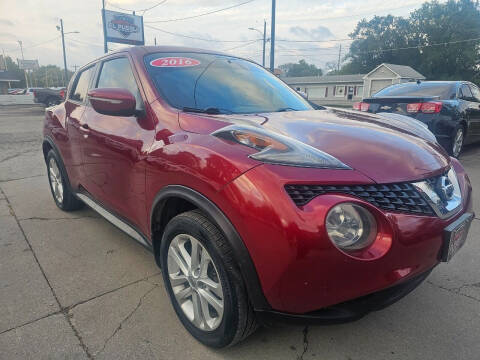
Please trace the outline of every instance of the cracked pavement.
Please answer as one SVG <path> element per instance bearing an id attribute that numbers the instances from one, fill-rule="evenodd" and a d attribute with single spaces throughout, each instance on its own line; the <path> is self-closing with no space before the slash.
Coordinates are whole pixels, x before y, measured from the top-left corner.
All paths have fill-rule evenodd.
<path id="1" fill-rule="evenodd" d="M 480 355 L 480 222 L 480 145 L 467 148 L 461 159 L 469 174 L 477 197 L 474 206 L 478 217 L 473 221 L 468 241 L 450 263 L 439 265 L 422 285 L 411 294 L 389 308 L 373 313 L 354 323 L 331 326 L 288 326 L 260 329 L 245 341 L 230 349 L 214 350 L 202 346 L 189 335 L 177 319 L 164 288 L 162 278 L 151 254 L 129 237 L 87 208 L 73 213 L 64 213 L 56 208 L 49 191 L 41 149 L 41 133 L 43 121 L 43 108 L 36 106 L 0 106 L 0 359 L 281 359 L 403 359 L 479 359 Z"/>

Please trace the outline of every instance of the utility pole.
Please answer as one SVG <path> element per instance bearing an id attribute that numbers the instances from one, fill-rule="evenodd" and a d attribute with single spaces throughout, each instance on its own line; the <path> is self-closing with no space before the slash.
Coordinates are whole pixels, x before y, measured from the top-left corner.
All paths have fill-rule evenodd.
<path id="1" fill-rule="evenodd" d="M 74 66 L 73 64 L 74 70 L 76 73 L 77 69 L 79 66 L 75 64 Z"/>
<path id="2" fill-rule="evenodd" d="M 5 53 L 4 49 L 2 49 L 4 63 L 5 65 L 5 70 L 8 71 L 8 66 Z M 11 84 L 9 80 L 8 83 L 8 88 L 11 88 Z"/>
<path id="3" fill-rule="evenodd" d="M 104 52 L 105 54 L 108 53 L 108 49 L 106 33 L 106 25 L 105 20 L 106 22 L 105 15 L 105 0 L 102 0 L 102 17 L 103 23 L 104 41 Z"/>
<path id="4" fill-rule="evenodd" d="M 263 52 L 262 61 L 262 65 L 265 69 L 265 54 L 266 40 L 267 42 L 266 35 L 266 22 L 264 19 L 264 24 L 263 35 L 261 31 L 257 29 L 252 27 L 248 28 L 249 30 L 253 30 L 258 32 L 259 33 L 263 36 Z"/>
<path id="5" fill-rule="evenodd" d="M 60 19 L 60 28 L 62 40 L 63 53 L 64 67 L 64 73 L 65 81 L 66 81 L 68 77 L 67 75 L 67 71 L 66 52 L 65 47 L 64 34 L 63 21 L 64 20 Z M 66 86 L 66 83 L 64 83 L 64 86 Z"/>
<path id="6" fill-rule="evenodd" d="M 263 41 L 263 53 L 262 64 L 265 69 L 265 58 L 266 36 L 266 21 L 264 18 L 264 24 Z"/>
<path id="7" fill-rule="evenodd" d="M 20 46 L 22 56 L 22 60 L 24 60 L 24 56 L 23 49 L 22 41 L 18 40 L 18 42 Z M 26 88 L 28 88 L 29 87 L 27 73 L 25 69 L 24 68 L 24 72 L 26 84 Z"/>
<path id="8" fill-rule="evenodd" d="M 340 69 L 341 55 L 341 51 L 342 47 L 340 43 L 339 52 L 338 58 L 337 71 L 341 70 Z"/>
<path id="9" fill-rule="evenodd" d="M 155 36 L 154 39 L 154 45 L 157 46 L 157 40 Z"/>
<path id="10" fill-rule="evenodd" d="M 275 62 L 274 62 L 275 42 L 275 24 L 276 0 L 272 0 L 272 6 L 271 27 L 271 37 L 270 42 L 271 40 L 270 53 L 270 70 L 273 74 L 274 72 L 274 66 Z"/>

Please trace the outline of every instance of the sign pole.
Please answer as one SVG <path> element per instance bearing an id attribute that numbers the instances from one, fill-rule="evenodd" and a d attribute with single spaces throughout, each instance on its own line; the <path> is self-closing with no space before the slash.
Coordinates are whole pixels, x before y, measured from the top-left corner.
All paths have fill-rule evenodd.
<path id="1" fill-rule="evenodd" d="M 275 54 L 275 25 L 276 5 L 276 0 L 272 0 L 272 6 L 271 25 L 271 29 L 270 50 L 270 70 L 273 74 L 274 72 L 274 66 L 275 62 L 274 58 Z"/>
<path id="2" fill-rule="evenodd" d="M 22 60 L 24 60 L 24 56 L 23 49 L 22 41 L 18 40 L 19 45 L 20 45 L 22 57 Z M 25 80 L 26 84 L 26 88 L 30 87 L 28 85 L 28 79 L 27 74 L 25 68 L 24 70 Z"/>
<path id="3" fill-rule="evenodd" d="M 60 23 L 62 40 L 63 53 L 64 67 L 64 86 L 67 86 L 68 77 L 67 70 L 66 55 L 64 37 L 63 21 L 64 20 L 60 19 Z"/>
<path id="4" fill-rule="evenodd" d="M 105 0 L 102 0 L 102 20 L 103 24 L 104 42 L 104 53 L 108 53 L 108 49 L 106 31 L 106 27 L 105 10 Z"/>

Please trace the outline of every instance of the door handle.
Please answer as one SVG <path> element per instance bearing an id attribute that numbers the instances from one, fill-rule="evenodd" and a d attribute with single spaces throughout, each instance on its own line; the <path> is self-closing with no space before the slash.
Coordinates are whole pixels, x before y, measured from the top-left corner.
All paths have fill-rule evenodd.
<path id="1" fill-rule="evenodd" d="M 85 123 L 81 125 L 81 129 L 88 130 L 89 130 L 89 128 L 88 124 Z"/>

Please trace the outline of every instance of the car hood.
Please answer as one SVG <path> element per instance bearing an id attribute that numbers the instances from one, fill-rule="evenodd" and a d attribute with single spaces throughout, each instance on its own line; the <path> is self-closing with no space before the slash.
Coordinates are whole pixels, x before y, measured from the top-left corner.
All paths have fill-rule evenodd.
<path id="1" fill-rule="evenodd" d="M 362 173 L 378 183 L 389 183 L 418 180 L 433 176 L 443 171 L 449 166 L 450 158 L 428 130 L 406 117 L 388 117 L 351 111 L 329 108 L 325 110 L 309 111 L 292 111 L 263 114 L 227 115 L 196 115 L 181 113 L 179 119 L 181 127 L 187 131 L 206 134 L 232 124 L 255 126 L 288 136 L 312 146 L 335 157 L 350 167 Z"/>

